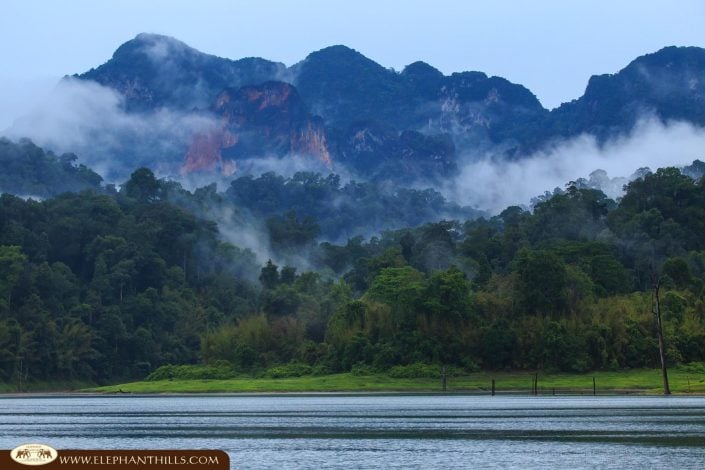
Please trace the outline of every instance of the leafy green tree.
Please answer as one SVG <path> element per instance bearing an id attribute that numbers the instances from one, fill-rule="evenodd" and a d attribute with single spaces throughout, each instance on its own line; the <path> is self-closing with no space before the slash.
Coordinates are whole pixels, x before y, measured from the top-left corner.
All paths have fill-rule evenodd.
<path id="1" fill-rule="evenodd" d="M 286 252 L 290 250 L 303 248 L 312 244 L 320 232 L 320 228 L 311 216 L 307 216 L 300 219 L 297 216 L 296 211 L 293 210 L 286 213 L 284 217 L 272 217 L 268 219 L 266 224 L 269 232 L 270 240 L 272 247 L 278 250 Z"/>
<path id="2" fill-rule="evenodd" d="M 693 281 L 693 277 L 689 266 L 684 258 L 680 257 L 673 257 L 666 260 L 663 265 L 661 271 L 662 276 L 667 276 L 674 284 L 677 288 L 682 289 L 689 287 Z"/>
<path id="3" fill-rule="evenodd" d="M 445 321 L 454 322 L 465 318 L 469 315 L 470 301 L 470 285 L 464 273 L 453 266 L 447 271 L 434 273 L 429 279 L 423 297 L 423 307 L 433 316 L 441 318 Z"/>
<path id="4" fill-rule="evenodd" d="M 127 196 L 136 200 L 142 203 L 147 203 L 154 202 L 160 199 L 161 185 L 150 169 L 146 168 L 140 168 L 132 173 L 131 178 L 124 184 L 124 191 Z"/>
<path id="5" fill-rule="evenodd" d="M 273 263 L 270 258 L 262 269 L 260 274 L 259 279 L 265 289 L 274 289 L 278 285 L 280 281 L 280 277 L 278 269 L 278 266 Z"/>
<path id="6" fill-rule="evenodd" d="M 373 299 L 403 308 L 410 307 L 415 308 L 414 303 L 420 294 L 424 284 L 424 278 L 422 273 L 408 266 L 396 268 L 383 268 L 373 281 L 372 284 L 367 292 L 367 296 Z"/>
<path id="7" fill-rule="evenodd" d="M 0 246 L 0 297 L 6 308 L 12 307 L 12 293 L 19 280 L 21 274 L 25 268 L 27 257 L 22 252 L 20 246 Z M 0 312 L 3 306 L 0 302 Z"/>
<path id="8" fill-rule="evenodd" d="M 95 371 L 92 369 L 91 364 L 97 358 L 98 353 L 94 347 L 95 333 L 96 332 L 79 320 L 74 319 L 66 321 L 58 335 L 57 352 L 57 371 L 60 375 L 69 379 L 91 377 L 95 375 Z"/>
<path id="9" fill-rule="evenodd" d="M 262 307 L 265 312 L 271 315 L 278 316 L 294 315 L 301 303 L 301 298 L 294 288 L 286 284 L 280 284 L 275 288 L 266 292 L 263 297 L 262 303 Z"/>
<path id="10" fill-rule="evenodd" d="M 0 380 L 8 382 L 12 380 L 18 371 L 16 370 L 21 354 L 22 338 L 23 334 L 22 329 L 18 321 L 14 318 L 5 318 L 0 320 Z"/>
<path id="11" fill-rule="evenodd" d="M 598 295 L 610 295 L 627 292 L 630 288 L 630 278 L 624 266 L 612 255 L 597 255 L 589 258 L 588 272 L 595 285 Z"/>
<path id="12" fill-rule="evenodd" d="M 296 272 L 296 268 L 291 266 L 284 266 L 281 271 L 280 275 L 280 279 L 283 284 L 291 285 L 295 282 L 297 277 Z"/>
<path id="13" fill-rule="evenodd" d="M 22 139 L 16 143 L 0 137 L 0 167 L 4 170 L 0 174 L 0 187 L 5 192 L 21 195 L 29 195 L 42 198 L 51 197 L 69 191 L 77 192 L 88 189 L 100 191 L 101 176 L 84 166 L 76 163 L 77 155 L 69 153 L 58 156 L 50 151 L 45 151 L 35 145 L 27 139 Z"/>
<path id="14" fill-rule="evenodd" d="M 522 310 L 530 314 L 545 314 L 554 315 L 563 312 L 566 307 L 566 298 L 567 274 L 566 267 L 562 260 L 551 251 L 533 251 L 525 250 L 518 253 L 516 262 L 517 278 L 516 294 Z"/>
<path id="15" fill-rule="evenodd" d="M 495 370 L 507 368 L 511 368 L 517 353 L 517 341 L 516 336 L 512 329 L 510 324 L 505 320 L 497 320 L 490 325 L 483 333 L 480 345 L 480 355 L 482 359 L 483 366 Z"/>

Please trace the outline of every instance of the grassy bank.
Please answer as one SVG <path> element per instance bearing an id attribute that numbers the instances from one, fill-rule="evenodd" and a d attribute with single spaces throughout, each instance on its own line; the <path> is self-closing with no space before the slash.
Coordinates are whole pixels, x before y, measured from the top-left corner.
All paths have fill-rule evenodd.
<path id="1" fill-rule="evenodd" d="M 90 388 L 82 391 L 113 393 L 119 392 L 144 393 L 248 392 L 424 392 L 441 392 L 441 378 L 393 378 L 383 374 L 365 375 L 355 375 L 347 373 L 320 376 L 308 376 L 289 378 L 237 378 L 217 380 L 171 380 L 145 381 Z M 539 394 L 566 393 L 592 393 L 592 380 L 594 376 L 598 393 L 661 393 L 661 377 L 660 370 L 641 369 L 615 372 L 597 372 L 582 374 L 538 374 Z M 448 379 L 447 388 L 451 392 L 488 393 L 494 378 L 498 392 L 530 392 L 533 373 L 523 372 L 481 372 Z M 705 374 L 686 367 L 668 370 L 672 393 L 705 393 Z"/>

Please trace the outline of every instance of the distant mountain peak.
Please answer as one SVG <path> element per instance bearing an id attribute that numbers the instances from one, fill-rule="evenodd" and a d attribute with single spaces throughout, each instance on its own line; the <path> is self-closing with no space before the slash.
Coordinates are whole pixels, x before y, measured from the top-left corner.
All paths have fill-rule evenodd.
<path id="1" fill-rule="evenodd" d="M 416 61 L 406 66 L 402 71 L 402 75 L 409 76 L 421 76 L 426 77 L 441 78 L 444 76 L 442 72 L 425 62 L 421 61 Z"/>
<path id="2" fill-rule="evenodd" d="M 170 36 L 150 33 L 140 33 L 133 39 L 124 43 L 117 49 L 113 55 L 113 59 L 130 58 L 135 55 L 144 55 L 156 61 L 162 60 L 174 54 L 207 55 Z"/>
<path id="3" fill-rule="evenodd" d="M 644 64 L 652 66 L 670 67 L 675 63 L 686 64 L 690 63 L 695 64 L 705 64 L 705 49 L 699 47 L 685 46 L 667 46 L 655 52 L 640 56 L 633 60 L 625 69 L 640 64 Z"/>
<path id="4" fill-rule="evenodd" d="M 171 36 L 154 33 L 143 32 L 136 35 L 133 41 L 144 42 L 166 41 L 175 43 L 184 44 L 183 42 Z"/>
<path id="5" fill-rule="evenodd" d="M 344 45 L 332 45 L 311 53 L 308 55 L 306 59 L 312 58 L 323 57 L 341 57 L 345 56 L 352 57 L 362 57 L 368 59 L 362 54 L 354 49 Z"/>
<path id="6" fill-rule="evenodd" d="M 389 70 L 356 50 L 343 45 L 333 45 L 311 53 L 302 61 L 295 65 L 293 68 L 304 71 L 312 69 L 316 71 L 323 69 L 334 67 L 340 73 L 391 73 Z"/>
<path id="7" fill-rule="evenodd" d="M 209 107 L 217 93 L 228 87 L 235 87 L 277 79 L 287 68 L 282 64 L 259 58 L 246 58 L 235 61 L 201 52 L 172 37 L 149 33 L 140 33 L 134 38 L 122 44 L 108 62 L 77 77 L 81 79 L 91 80 L 114 89 L 124 95 L 128 110 L 149 110 L 163 106 L 188 110 Z"/>

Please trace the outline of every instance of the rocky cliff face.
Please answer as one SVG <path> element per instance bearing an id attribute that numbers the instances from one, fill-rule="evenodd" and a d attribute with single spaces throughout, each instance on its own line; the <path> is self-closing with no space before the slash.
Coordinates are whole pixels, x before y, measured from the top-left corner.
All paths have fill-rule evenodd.
<path id="1" fill-rule="evenodd" d="M 437 176 L 449 176 L 457 170 L 455 148 L 451 136 L 446 134 L 428 136 L 415 131 L 407 131 L 399 132 L 390 126 L 377 122 L 360 122 L 352 125 L 338 140 L 338 155 L 341 162 L 352 168 L 365 169 L 367 175 L 374 179 L 388 179 L 392 173 L 394 178 L 411 180 L 422 179 L 431 179 Z"/>
<path id="2" fill-rule="evenodd" d="M 225 174 L 235 169 L 237 161 L 270 156 L 283 157 L 289 155 L 296 155 L 307 158 L 313 158 L 323 166 L 330 169 L 332 164 L 325 128 L 321 119 L 311 116 L 293 85 L 281 82 L 266 82 L 256 86 L 250 85 L 238 88 L 228 88 L 218 95 L 211 109 L 212 113 L 218 118 L 218 124 L 209 133 L 198 135 L 189 149 L 181 171 L 185 173 L 218 169 Z"/>
<path id="3" fill-rule="evenodd" d="M 223 127 L 212 129 L 210 132 L 196 135 L 187 152 L 180 173 L 183 175 L 196 172 L 211 172 L 215 171 L 226 176 L 230 176 L 236 172 L 237 168 L 236 162 L 232 160 L 224 160 L 222 154 L 222 149 L 233 146 L 237 144 L 237 137 L 229 132 Z"/>

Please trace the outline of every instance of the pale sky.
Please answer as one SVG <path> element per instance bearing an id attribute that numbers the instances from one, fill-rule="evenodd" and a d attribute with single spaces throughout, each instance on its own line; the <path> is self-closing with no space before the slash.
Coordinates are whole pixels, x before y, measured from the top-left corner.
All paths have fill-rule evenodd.
<path id="1" fill-rule="evenodd" d="M 461 0 L 359 0 L 352 1 L 317 0 L 303 1 L 270 0 L 246 1 L 228 0 L 101 0 L 1 0 L 0 15 L 0 130 L 10 125 L 15 116 L 47 92 L 61 76 L 85 71 L 106 62 L 119 45 L 143 31 L 173 36 L 202 51 L 229 58 L 260 56 L 290 65 L 304 58 L 308 53 L 333 44 L 346 44 L 386 67 L 399 70 L 413 61 L 424 60 L 447 74 L 465 70 L 478 70 L 527 86 L 548 109 L 581 96 L 590 75 L 617 72 L 636 57 L 672 44 L 705 47 L 705 0 L 487 0 L 483 1 Z"/>

